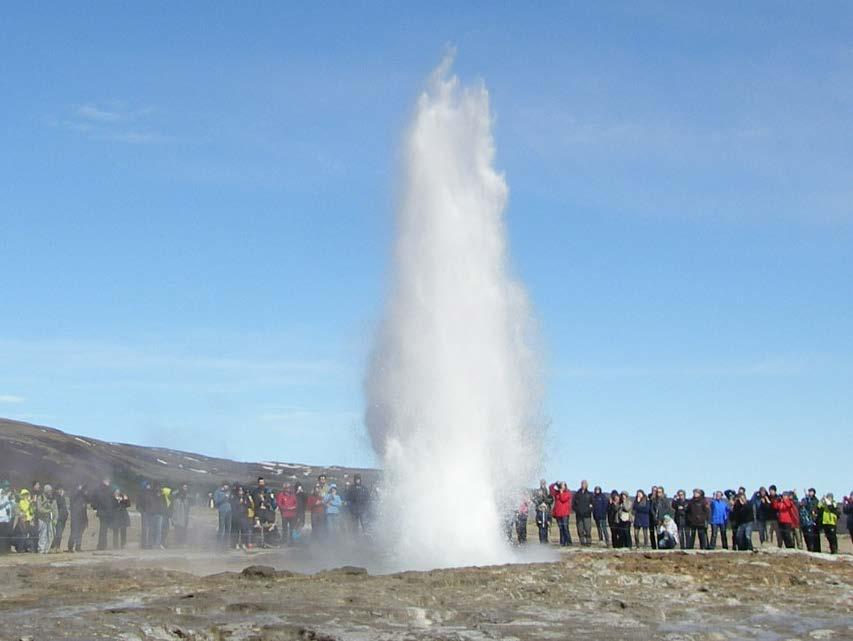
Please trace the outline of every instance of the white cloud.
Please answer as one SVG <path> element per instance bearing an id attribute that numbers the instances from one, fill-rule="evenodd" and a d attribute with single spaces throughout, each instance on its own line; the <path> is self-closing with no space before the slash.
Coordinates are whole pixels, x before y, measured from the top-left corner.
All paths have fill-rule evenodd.
<path id="1" fill-rule="evenodd" d="M 49 125 L 75 132 L 90 140 L 137 145 L 157 144 L 171 142 L 174 138 L 156 130 L 145 120 L 154 112 L 151 108 L 129 109 L 121 104 L 100 105 L 94 102 L 74 106 L 66 117 L 46 119 Z"/>
<path id="2" fill-rule="evenodd" d="M 25 398 L 19 396 L 6 394 L 0 394 L 0 404 L 19 404 L 24 402 Z"/>

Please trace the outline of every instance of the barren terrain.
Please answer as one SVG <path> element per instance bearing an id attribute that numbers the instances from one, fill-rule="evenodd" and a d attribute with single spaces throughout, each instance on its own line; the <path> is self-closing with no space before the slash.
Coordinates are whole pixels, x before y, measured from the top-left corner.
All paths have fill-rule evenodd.
<path id="1" fill-rule="evenodd" d="M 0 558 L 0 616 L 7 639 L 241 640 L 272 641 L 303 639 L 635 639 L 704 640 L 747 639 L 853 639 L 853 558 L 847 555 L 832 557 L 772 549 L 754 553 L 619 552 L 601 549 L 566 551 L 555 562 L 373 575 L 353 566 L 304 575 L 286 569 L 300 566 L 300 555 L 323 553 L 296 549 L 245 554 L 234 552 L 217 555 L 202 552 L 110 553 L 47 556 L 13 555 Z"/>

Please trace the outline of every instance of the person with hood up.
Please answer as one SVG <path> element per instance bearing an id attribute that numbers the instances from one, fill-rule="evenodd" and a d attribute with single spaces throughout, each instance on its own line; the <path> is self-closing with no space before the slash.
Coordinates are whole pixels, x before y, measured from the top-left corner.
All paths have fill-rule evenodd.
<path id="1" fill-rule="evenodd" d="M 51 549 L 55 532 L 55 526 L 58 515 L 58 511 L 51 484 L 46 484 L 43 489 L 36 495 L 35 506 L 35 516 L 38 522 L 38 551 L 42 554 L 47 554 Z"/>
<path id="2" fill-rule="evenodd" d="M 775 496 L 771 505 L 776 513 L 780 540 L 784 543 L 785 547 L 790 549 L 795 547 L 793 535 L 793 529 L 799 518 L 798 513 L 798 509 L 788 492 Z"/>
<path id="3" fill-rule="evenodd" d="M 694 549 L 696 538 L 698 534 L 700 549 L 704 550 L 707 549 L 707 526 L 710 515 L 710 510 L 703 490 L 697 488 L 693 490 L 693 496 L 687 503 L 685 514 L 688 540 L 687 545 L 687 549 Z"/>
<path id="4" fill-rule="evenodd" d="M 819 502 L 814 488 L 809 488 L 799 505 L 800 521 L 800 527 L 806 548 L 810 552 L 821 552 L 820 533 L 817 523 Z"/>
<path id="5" fill-rule="evenodd" d="M 619 510 L 617 514 L 617 528 L 619 532 L 620 540 L 620 547 L 630 549 L 633 545 L 631 537 L 632 517 L 632 503 L 627 492 L 623 491 L 619 496 Z"/>
<path id="6" fill-rule="evenodd" d="M 837 528 L 837 523 L 839 515 L 839 507 L 832 493 L 827 493 L 823 499 L 818 503 L 819 516 L 818 521 L 829 544 L 831 554 L 838 554 Z"/>
<path id="7" fill-rule="evenodd" d="M 130 519 L 128 511 L 130 504 L 130 499 L 117 488 L 113 493 L 113 502 L 111 523 L 112 537 L 112 550 L 124 549 L 126 545 L 126 535 L 128 527 L 130 527 Z"/>
<path id="8" fill-rule="evenodd" d="M 564 547 L 573 545 L 568 525 L 569 516 L 571 511 L 571 504 L 572 496 L 565 482 L 552 483 L 549 488 L 549 492 L 554 501 L 552 514 L 557 523 L 559 529 L 560 539 L 559 544 Z"/>
<path id="9" fill-rule="evenodd" d="M 0 554 L 10 552 L 13 538 L 13 524 L 16 512 L 16 506 L 14 498 L 11 492 L 11 486 L 8 481 L 4 480 L 0 482 Z"/>
<path id="10" fill-rule="evenodd" d="M 610 539 L 607 518 L 607 513 L 609 501 L 608 496 L 604 494 L 600 486 L 595 486 L 593 494 L 593 518 L 595 522 L 599 543 L 603 543 L 608 548 L 610 544 Z"/>
<path id="11" fill-rule="evenodd" d="M 38 547 L 38 531 L 35 519 L 35 502 L 28 489 L 24 488 L 20 490 L 17 504 L 17 508 L 16 545 L 17 552 L 37 552 Z"/>
<path id="12" fill-rule="evenodd" d="M 346 502 L 348 506 L 349 515 L 351 522 L 351 530 L 354 535 L 363 534 L 367 531 L 365 525 L 368 512 L 370 495 L 369 491 L 363 484 L 362 478 L 361 474 L 355 474 L 353 478 L 353 484 L 347 489 Z"/>
<path id="13" fill-rule="evenodd" d="M 572 501 L 572 510 L 575 514 L 576 524 L 577 531 L 581 546 L 591 546 L 591 536 L 593 512 L 593 496 L 588 489 L 588 482 L 582 479 L 580 487 L 574 494 Z"/>
<path id="14" fill-rule="evenodd" d="M 88 506 L 90 499 L 88 495 L 87 486 L 84 484 L 80 484 L 71 498 L 69 514 L 70 520 L 70 533 L 67 548 L 67 552 L 80 552 L 82 549 L 82 544 L 83 534 L 88 525 Z"/>
<path id="15" fill-rule="evenodd" d="M 728 550 L 728 538 L 727 533 L 728 521 L 731 508 L 729 500 L 725 498 L 722 491 L 716 491 L 710 506 L 711 514 L 710 518 L 711 528 L 711 539 L 709 549 L 716 549 L 717 541 L 719 535 L 723 548 Z"/>
<path id="16" fill-rule="evenodd" d="M 672 517 L 668 513 L 663 516 L 661 523 L 658 527 L 657 536 L 657 549 L 662 550 L 672 550 L 679 546 L 679 542 L 678 529 Z"/>

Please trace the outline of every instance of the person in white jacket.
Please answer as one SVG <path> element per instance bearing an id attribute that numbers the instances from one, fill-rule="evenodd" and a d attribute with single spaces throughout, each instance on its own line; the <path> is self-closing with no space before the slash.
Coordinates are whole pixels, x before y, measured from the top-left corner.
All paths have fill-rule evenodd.
<path id="1" fill-rule="evenodd" d="M 671 549 L 675 549 L 679 544 L 679 540 L 678 529 L 674 521 L 671 516 L 668 514 L 664 516 L 662 523 L 659 525 L 657 534 L 658 540 L 658 549 L 662 550 Z"/>

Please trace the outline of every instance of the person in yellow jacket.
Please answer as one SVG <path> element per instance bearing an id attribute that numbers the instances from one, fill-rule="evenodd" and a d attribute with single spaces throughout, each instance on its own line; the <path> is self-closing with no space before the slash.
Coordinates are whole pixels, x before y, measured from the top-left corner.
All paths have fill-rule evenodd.
<path id="1" fill-rule="evenodd" d="M 165 510 L 162 521 L 161 530 L 161 539 L 160 543 L 162 548 L 167 547 L 167 539 L 170 527 L 171 509 L 171 495 L 172 491 L 170 487 L 163 486 L 161 489 Z"/>
<path id="2" fill-rule="evenodd" d="M 818 504 L 818 514 L 817 523 L 823 531 L 830 546 L 830 554 L 838 554 L 837 527 L 837 523 L 839 516 L 839 506 L 832 493 L 827 493 L 823 499 Z"/>
<path id="3" fill-rule="evenodd" d="M 30 552 L 37 551 L 37 539 L 38 535 L 37 528 L 35 521 L 35 503 L 29 490 L 25 488 L 19 492 L 17 524 L 16 527 L 17 538 L 23 551 Z"/>

